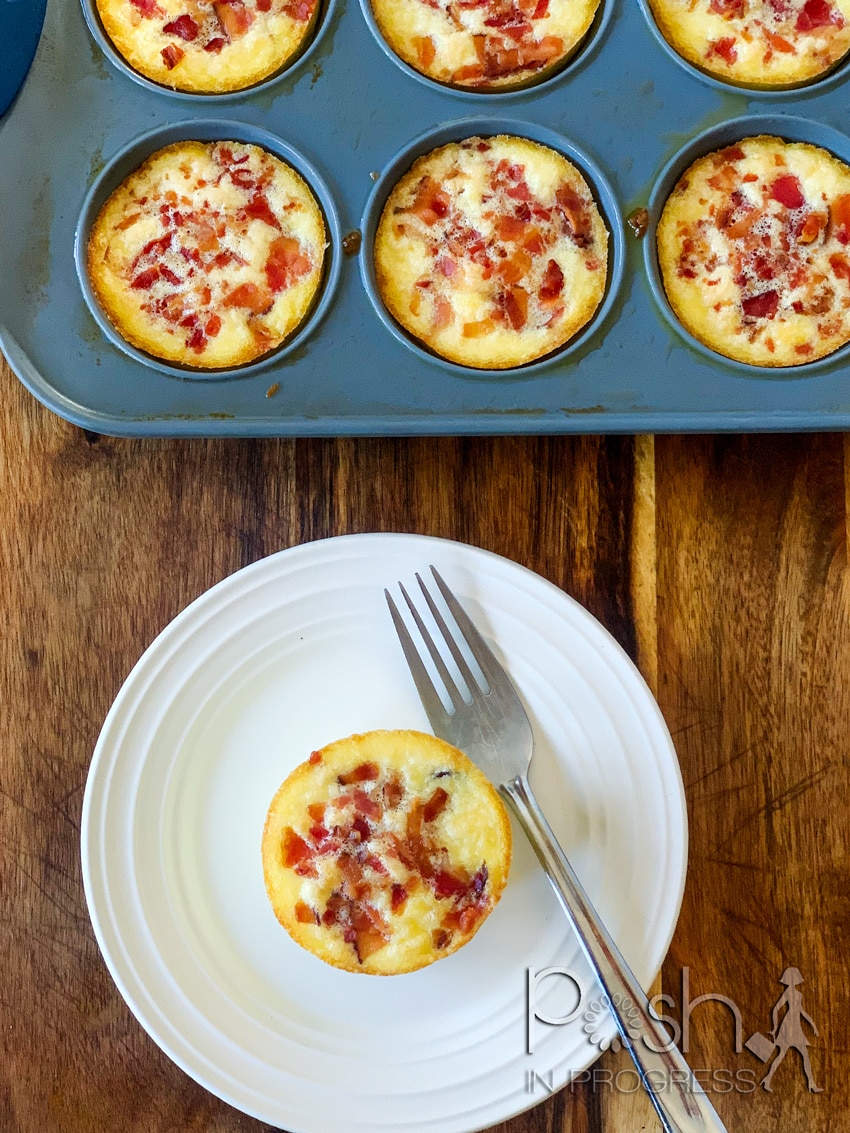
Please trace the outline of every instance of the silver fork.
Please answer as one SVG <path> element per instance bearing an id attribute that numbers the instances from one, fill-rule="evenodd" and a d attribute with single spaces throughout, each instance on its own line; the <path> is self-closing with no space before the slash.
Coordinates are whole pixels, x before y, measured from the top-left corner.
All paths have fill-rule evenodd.
<path id="1" fill-rule="evenodd" d="M 415 575 L 433 618 L 466 685 L 471 704 L 456 683 L 417 608 L 402 584 L 398 585 L 452 706 L 447 710 L 392 596 L 384 590 L 394 625 L 421 700 L 435 734 L 459 748 L 478 764 L 508 800 L 548 877 L 611 1006 L 617 1027 L 667 1133 L 725 1133 L 725 1127 L 679 1051 L 651 1012 L 648 1000 L 588 897 L 534 797 L 527 776 L 533 750 L 532 729 L 522 703 L 507 674 L 434 566 L 430 570 L 465 644 L 483 674 L 487 689 L 478 682 L 447 622 L 419 574 Z"/>

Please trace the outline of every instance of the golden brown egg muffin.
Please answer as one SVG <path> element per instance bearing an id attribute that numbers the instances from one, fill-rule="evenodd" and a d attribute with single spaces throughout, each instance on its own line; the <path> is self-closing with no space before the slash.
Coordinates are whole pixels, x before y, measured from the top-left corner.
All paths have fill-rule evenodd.
<path id="1" fill-rule="evenodd" d="M 521 138 L 503 135 L 487 138 L 475 137 L 447 144 L 419 158 L 391 191 L 378 224 L 374 252 L 377 287 L 388 310 L 403 328 L 436 354 L 466 367 L 504 369 L 533 362 L 564 345 L 592 318 L 604 296 L 608 269 L 608 233 L 585 178 L 563 155 L 546 146 Z"/>
<path id="2" fill-rule="evenodd" d="M 288 776 L 271 802 L 262 839 L 262 860 L 266 887 L 276 917 L 298 944 L 333 966 L 352 972 L 387 975 L 412 972 L 456 951 L 471 939 L 499 900 L 507 880 L 511 857 L 511 827 L 501 798 L 482 772 L 456 748 L 428 734 L 398 729 L 354 735 L 317 750 Z"/>
<path id="3" fill-rule="evenodd" d="M 170 145 L 152 155 L 111 194 L 94 222 L 88 243 L 87 268 L 94 293 L 113 326 L 128 343 L 159 359 L 201 369 L 231 368 L 250 362 L 283 343 L 304 321 L 321 287 L 327 238 L 324 217 L 311 189 L 294 169 L 261 147 L 226 141 L 207 142 L 187 141 Z"/>
<path id="4" fill-rule="evenodd" d="M 850 168 L 827 151 L 813 145 L 765 135 L 749 138 L 699 158 L 687 169 L 665 203 L 657 228 L 658 259 L 666 294 L 678 319 L 696 338 L 722 355 L 753 365 L 771 367 L 801 365 L 829 354 L 850 340 Z"/>
<path id="5" fill-rule="evenodd" d="M 318 17 L 320 0 L 95 0 L 104 31 L 130 67 L 146 78 L 176 90 L 195 93 L 220 93 L 242 90 L 262 81 L 294 61 L 312 37 Z"/>
<path id="6" fill-rule="evenodd" d="M 440 83 L 480 90 L 507 90 L 543 80 L 564 65 L 586 36 L 599 6 L 599 0 L 371 0 L 375 20 L 388 45 L 402 60 L 425 76 Z"/>
<path id="7" fill-rule="evenodd" d="M 832 69 L 850 50 L 850 0 L 648 0 L 659 29 L 675 51 L 694 66 L 719 79 L 756 88 L 788 88 L 811 82 Z"/>

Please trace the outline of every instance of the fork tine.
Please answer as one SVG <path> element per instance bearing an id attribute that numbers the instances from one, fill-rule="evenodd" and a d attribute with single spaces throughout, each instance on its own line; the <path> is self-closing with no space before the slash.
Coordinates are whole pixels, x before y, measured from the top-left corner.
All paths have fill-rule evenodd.
<path id="1" fill-rule="evenodd" d="M 425 711 L 430 723 L 436 734 L 442 735 L 449 715 L 446 711 L 421 658 L 414 642 L 389 591 L 385 588 L 384 593 L 398 638 Z M 409 605 L 411 600 L 405 595 Z"/>
<path id="2" fill-rule="evenodd" d="M 455 711 L 463 705 L 464 699 L 445 662 L 419 612 L 403 585 L 399 582 L 399 586 L 419 632 L 426 646 Z M 431 605 L 430 596 L 425 592 L 426 598 Z M 416 577 L 422 587 L 421 579 L 416 573 Z M 444 636 L 446 631 L 442 629 Z"/>
<path id="3" fill-rule="evenodd" d="M 476 689 L 480 687 L 480 683 L 472 672 L 455 639 L 420 575 L 415 575 L 426 601 L 456 664 L 473 697 Z M 462 633 L 467 637 L 463 625 L 452 609 L 453 615 Z M 438 585 L 441 581 L 432 565 L 431 571 L 437 577 Z M 448 589 L 443 582 L 441 589 L 445 598 L 445 593 Z M 452 600 L 457 608 L 461 608 L 452 594 Z M 472 625 L 464 613 L 468 625 Z M 470 648 L 475 656 L 471 642 Z"/>
<path id="4" fill-rule="evenodd" d="M 503 668 L 477 628 L 435 567 L 431 565 L 430 569 L 440 591 L 467 644 L 489 685 L 491 690 L 497 687 L 503 687 L 508 681 Z"/>

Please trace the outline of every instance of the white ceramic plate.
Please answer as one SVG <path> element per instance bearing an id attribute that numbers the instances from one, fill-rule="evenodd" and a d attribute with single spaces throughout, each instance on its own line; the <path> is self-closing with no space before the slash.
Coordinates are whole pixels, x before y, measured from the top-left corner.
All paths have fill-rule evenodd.
<path id="1" fill-rule="evenodd" d="M 571 861 L 644 987 L 660 968 L 678 915 L 686 868 L 686 818 L 678 762 L 659 710 L 637 670 L 612 637 L 578 604 L 539 576 L 501 557 L 458 543 L 410 535 L 377 534 L 334 538 L 285 550 L 236 573 L 193 602 L 159 635 L 132 671 L 110 710 L 94 753 L 83 804 L 82 853 L 85 890 L 97 939 L 112 976 L 137 1019 L 169 1057 L 210 1091 L 251 1116 L 295 1133 L 378 1133 L 382 1130 L 463 1133 L 488 1127 L 531 1107 L 591 1063 L 614 1031 L 598 1007 L 599 993 L 553 894 L 518 828 L 511 877 L 501 903 L 467 947 L 421 972 L 385 979 L 333 970 L 295 945 L 274 918 L 263 887 L 259 842 L 268 804 L 282 779 L 316 747 L 351 733 L 375 728 L 428 727 L 393 631 L 382 590 L 435 563 L 510 670 L 528 709 L 537 740 L 531 782 Z M 531 1020 L 526 1006 L 530 974 L 534 988 Z"/>

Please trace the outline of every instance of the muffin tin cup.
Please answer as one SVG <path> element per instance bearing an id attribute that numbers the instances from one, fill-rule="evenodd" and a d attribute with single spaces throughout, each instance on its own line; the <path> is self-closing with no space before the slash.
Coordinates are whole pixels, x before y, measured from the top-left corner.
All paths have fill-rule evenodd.
<path id="1" fill-rule="evenodd" d="M 651 35 L 667 56 L 692 77 L 719 91 L 738 94 L 770 102 L 815 96 L 845 80 L 850 72 L 850 52 L 840 59 L 821 76 L 791 86 L 763 86 L 726 80 L 703 70 L 686 59 L 670 44 L 659 27 L 647 0 L 637 0 Z"/>
<path id="2" fill-rule="evenodd" d="M 476 90 L 438 81 L 418 71 L 399 56 L 386 40 L 375 18 L 370 0 L 359 0 L 360 6 L 364 20 L 381 50 L 404 74 L 422 84 L 459 99 L 476 102 L 511 99 L 547 91 L 555 84 L 565 80 L 590 61 L 604 38 L 611 21 L 615 0 L 602 0 L 586 33 L 563 62 L 541 78 L 531 78 L 514 87 L 490 90 Z"/>
<path id="3" fill-rule="evenodd" d="M 79 283 L 89 310 L 105 337 L 126 355 L 148 367 L 177 378 L 208 381 L 248 377 L 277 363 L 301 346 L 317 327 L 331 306 L 339 283 L 342 258 L 342 236 L 336 207 L 324 180 L 309 160 L 278 137 L 259 127 L 233 121 L 215 119 L 174 124 L 148 132 L 134 139 L 111 159 L 91 185 L 84 199 L 75 232 L 74 259 Z M 174 142 L 189 141 L 234 141 L 261 147 L 288 164 L 302 176 L 319 203 L 327 229 L 328 243 L 327 258 L 318 296 L 302 323 L 282 344 L 257 360 L 241 366 L 208 370 L 177 365 L 157 358 L 131 345 L 115 328 L 103 310 L 93 290 L 87 268 L 87 246 L 92 227 L 102 207 L 112 192 L 152 154 Z"/>
<path id="4" fill-rule="evenodd" d="M 667 199 L 685 170 L 696 160 L 706 154 L 736 143 L 747 137 L 770 135 L 792 142 L 803 142 L 818 146 L 850 165 L 850 137 L 823 123 L 802 117 L 778 114 L 764 114 L 734 118 L 697 135 L 668 162 L 655 181 L 648 200 L 649 224 L 643 238 L 644 265 L 650 289 L 658 309 L 665 321 L 692 350 L 742 376 L 763 379 L 801 379 L 847 361 L 850 357 L 850 343 L 817 360 L 786 367 L 761 367 L 729 358 L 708 347 L 688 331 L 677 318 L 667 298 L 658 261 L 656 234 L 657 225 Z"/>
<path id="5" fill-rule="evenodd" d="M 504 118 L 469 117 L 449 122 L 420 135 L 390 159 L 377 180 L 367 201 L 361 224 L 360 270 L 364 288 L 383 326 L 399 341 L 423 360 L 459 376 L 509 380 L 531 377 L 578 354 L 605 325 L 617 298 L 624 277 L 625 249 L 620 206 L 606 177 L 596 163 L 574 144 L 553 130 L 528 121 Z M 378 289 L 374 260 L 374 246 L 377 228 L 385 204 L 394 186 L 419 157 L 443 145 L 475 136 L 490 137 L 503 134 L 529 139 L 559 152 L 574 164 L 586 179 L 609 233 L 608 274 L 603 300 L 590 320 L 574 337 L 555 351 L 538 360 L 517 368 L 489 369 L 469 367 L 447 360 L 428 350 L 405 331 L 388 312 Z"/>
<path id="6" fill-rule="evenodd" d="M 199 92 L 176 90 L 154 81 L 134 69 L 117 49 L 103 26 L 94 0 L 81 0 L 83 14 L 90 33 L 104 55 L 117 70 L 145 89 L 172 99 L 198 103 L 219 104 L 267 91 L 280 82 L 301 70 L 319 48 L 328 28 L 333 24 L 339 0 L 321 0 L 315 27 L 299 51 L 274 73 L 254 84 L 234 91 L 214 92 Z"/>

